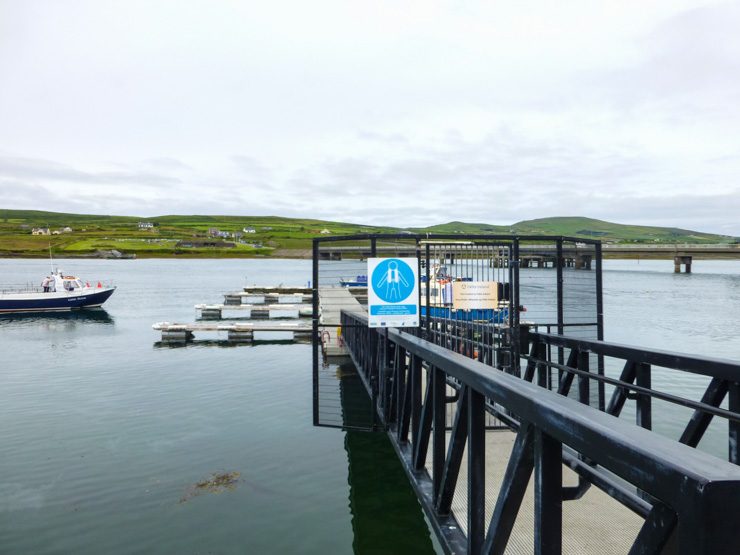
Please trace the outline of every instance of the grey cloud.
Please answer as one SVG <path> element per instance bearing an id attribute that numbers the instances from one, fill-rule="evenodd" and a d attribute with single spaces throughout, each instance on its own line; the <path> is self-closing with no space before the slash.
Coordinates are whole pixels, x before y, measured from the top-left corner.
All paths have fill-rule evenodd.
<path id="1" fill-rule="evenodd" d="M 11 157 L 0 157 L 0 176 L 28 180 L 39 180 L 60 181 L 83 184 L 111 184 L 115 185 L 128 184 L 145 184 L 155 186 L 170 186 L 180 184 L 180 179 L 166 175 L 143 171 L 123 171 L 89 172 L 79 170 L 70 166 L 52 161 L 39 159 Z"/>

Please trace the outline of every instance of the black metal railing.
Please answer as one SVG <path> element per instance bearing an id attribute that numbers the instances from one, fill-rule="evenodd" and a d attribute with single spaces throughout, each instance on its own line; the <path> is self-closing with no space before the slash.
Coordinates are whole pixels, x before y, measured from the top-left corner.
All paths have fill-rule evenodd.
<path id="1" fill-rule="evenodd" d="M 693 413 L 677 441 L 693 447 L 698 445 L 715 417 L 726 419 L 728 432 L 728 461 L 738 465 L 738 439 L 740 435 L 740 364 L 732 361 L 629 346 L 601 341 L 590 341 L 549 333 L 538 332 L 522 328 L 522 342 L 529 352 L 521 357 L 525 362 L 522 378 L 530 382 L 536 378 L 538 384 L 552 389 L 563 395 L 569 395 L 575 379 L 578 390 L 578 398 L 582 403 L 591 404 L 590 385 L 595 382 L 602 391 L 605 383 L 614 387 L 608 403 L 598 402 L 598 409 L 619 417 L 628 400 L 635 400 L 635 424 L 651 430 L 653 422 L 653 399 L 692 409 Z M 653 376 L 656 369 L 662 371 L 687 372 L 707 377 L 709 382 L 700 401 L 652 388 Z M 612 378 L 595 371 L 592 358 L 602 363 L 618 363 L 622 368 L 619 378 Z M 727 397 L 727 409 L 720 407 Z"/>
<path id="2" fill-rule="evenodd" d="M 369 329 L 364 314 L 342 312 L 343 339 L 377 410 L 378 425 L 387 429 L 420 500 L 446 550 L 458 553 L 504 553 L 531 477 L 534 473 L 535 494 L 534 537 L 536 553 L 562 553 L 563 502 L 580 498 L 587 483 L 595 485 L 646 519 L 629 552 L 633 553 L 659 553 L 675 532 L 677 550 L 683 554 L 736 553 L 736 523 L 740 521 L 740 467 L 649 431 L 649 384 L 645 377 L 645 365 L 655 364 L 688 372 L 710 370 L 719 390 L 732 391 L 729 412 L 719 408 L 710 400 L 684 405 L 702 413 L 726 417 L 731 421 L 737 398 L 737 364 L 690 357 L 670 358 L 670 354 L 532 332 L 520 344 L 528 347 L 523 377 L 538 381 L 539 386 L 398 329 Z M 557 389 L 576 378 L 585 400 L 586 384 L 606 377 L 587 371 L 585 363 L 593 355 L 626 359 L 636 369 L 633 381 L 627 365 L 608 407 L 615 407 L 632 392 L 643 399 L 637 426 L 594 407 L 549 390 L 547 377 L 553 369 L 561 371 Z M 490 522 L 485 523 L 486 440 L 485 412 L 495 414 L 517 434 Z M 450 510 L 465 451 L 467 455 L 467 531 L 466 535 Z M 563 487 L 563 461 L 579 474 L 579 486 Z M 546 356 L 548 346 L 570 350 L 565 365 Z M 454 403 L 458 409 L 447 442 L 446 405 Z M 706 423 L 701 414 L 689 433 L 693 438 Z M 449 395 L 449 387 L 456 387 L 456 395 Z M 426 470 L 429 453 L 431 470 Z"/>

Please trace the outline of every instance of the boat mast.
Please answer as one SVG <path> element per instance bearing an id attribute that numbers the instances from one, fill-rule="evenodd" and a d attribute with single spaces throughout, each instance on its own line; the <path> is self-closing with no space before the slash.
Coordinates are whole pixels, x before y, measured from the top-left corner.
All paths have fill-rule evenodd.
<path id="1" fill-rule="evenodd" d="M 53 259 L 52 255 L 51 244 L 49 241 L 49 250 L 50 260 L 51 270 L 52 276 L 54 273 Z"/>

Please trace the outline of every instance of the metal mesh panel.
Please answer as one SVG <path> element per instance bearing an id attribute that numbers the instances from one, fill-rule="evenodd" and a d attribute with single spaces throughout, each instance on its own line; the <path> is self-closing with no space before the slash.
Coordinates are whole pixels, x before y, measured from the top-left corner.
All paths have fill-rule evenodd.
<path id="1" fill-rule="evenodd" d="M 480 241 L 459 241 L 455 242 L 424 242 L 421 250 L 423 271 L 421 289 L 422 314 L 427 318 L 424 323 L 428 337 L 431 341 L 481 361 L 492 366 L 502 366 L 500 356 L 501 336 L 499 332 L 502 326 L 508 325 L 510 318 L 510 257 L 511 249 L 509 244 Z M 489 308 L 461 309 L 455 295 L 455 288 L 482 282 L 494 283 L 499 302 Z"/>
<path id="2" fill-rule="evenodd" d="M 585 339 L 600 339 L 600 251 L 596 244 L 556 238 L 485 238 L 461 235 L 457 238 L 414 235 L 407 238 L 379 236 L 322 239 L 317 244 L 314 254 L 317 265 L 314 276 L 321 300 L 318 324 L 323 335 L 331 335 L 340 343 L 340 315 L 342 310 L 367 310 L 367 258 L 418 258 L 421 326 L 413 331 L 432 342 L 501 370 L 517 372 L 516 353 L 521 352 L 512 341 L 518 341 L 520 324 L 535 330 Z M 495 287 L 497 299 L 485 308 L 460 306 L 461 287 Z M 602 406 L 604 401 L 603 386 L 591 388 L 588 395 L 592 404 Z M 563 350 L 548 346 L 547 359 L 565 364 Z M 552 367 L 547 382 L 549 387 L 557 387 L 563 373 Z M 603 373 L 603 361 L 592 355 L 589 366 L 593 372 Z M 570 396 L 576 396 L 579 388 L 573 388 Z"/>
<path id="3" fill-rule="evenodd" d="M 315 408 L 315 424 L 326 427 L 333 427 L 349 429 L 371 429 L 373 422 L 373 412 L 369 397 L 353 364 L 346 360 L 341 363 L 326 362 L 318 367 L 318 381 L 316 385 L 318 396 Z"/>

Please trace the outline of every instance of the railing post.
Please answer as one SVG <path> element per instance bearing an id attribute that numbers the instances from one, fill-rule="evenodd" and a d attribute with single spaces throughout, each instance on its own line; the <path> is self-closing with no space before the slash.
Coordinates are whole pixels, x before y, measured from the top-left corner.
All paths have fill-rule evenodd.
<path id="1" fill-rule="evenodd" d="M 432 324 L 430 300 L 431 292 L 431 284 L 430 257 L 430 247 L 429 243 L 425 243 L 425 262 L 426 284 L 425 296 L 426 318 L 426 322 L 427 340 L 433 341 L 431 337 L 431 324 Z"/>
<path id="2" fill-rule="evenodd" d="M 584 404 L 590 405 L 590 378 L 580 375 L 579 374 L 577 379 L 578 383 L 579 401 Z M 578 351 L 577 369 L 587 372 L 590 372 L 590 353 L 587 351 Z"/>
<path id="3" fill-rule="evenodd" d="M 438 498 L 444 470 L 446 447 L 446 404 L 445 400 L 446 388 L 446 384 L 445 375 L 443 371 L 433 367 L 431 371 L 432 377 L 432 400 L 433 406 L 432 431 L 433 435 L 432 440 L 432 469 L 433 491 L 434 499 Z"/>
<path id="4" fill-rule="evenodd" d="M 318 294 L 319 264 L 319 243 L 317 239 L 314 239 L 312 245 L 312 254 L 313 258 L 312 267 L 312 341 L 313 352 L 312 354 L 313 406 L 313 419 L 314 425 L 318 425 L 319 421 L 319 347 L 320 343 L 319 332 L 319 298 Z"/>
<path id="5" fill-rule="evenodd" d="M 541 387 L 548 388 L 549 383 L 550 367 L 544 362 L 538 362 L 536 367 L 537 369 L 537 384 Z M 547 361 L 547 346 L 543 341 L 538 341 L 536 349 L 536 358 L 540 361 Z"/>
<path id="6" fill-rule="evenodd" d="M 535 465 L 535 555 L 560 555 L 562 551 L 562 501 L 561 497 L 562 481 L 562 444 L 539 429 L 535 429 L 535 443 L 534 447 Z"/>
<path id="7" fill-rule="evenodd" d="M 638 393 L 636 403 L 636 424 L 646 429 L 652 429 L 651 399 L 650 395 L 646 394 Z M 647 388 L 651 388 L 651 365 L 646 363 L 638 363 L 636 371 L 636 385 Z"/>
<path id="8" fill-rule="evenodd" d="M 562 239 L 558 239 L 556 245 L 556 271 L 557 303 L 557 331 L 558 335 L 564 335 L 564 313 L 563 290 L 564 283 L 563 270 L 563 243 Z M 564 361 L 564 352 L 562 347 L 558 347 L 558 363 L 562 365 Z"/>
<path id="9" fill-rule="evenodd" d="M 596 283 L 597 324 L 597 338 L 600 342 L 604 340 L 604 319 L 603 296 L 603 271 L 602 262 L 603 254 L 601 241 L 595 244 L 595 261 Z M 605 384 L 602 382 L 598 382 L 598 409 L 604 412 L 606 403 L 605 398 Z M 604 356 L 599 353 L 597 372 L 602 377 L 605 373 Z"/>
<path id="10" fill-rule="evenodd" d="M 739 455 L 740 447 L 737 445 L 740 440 L 740 423 L 731 419 L 729 422 L 729 454 L 728 458 L 731 463 L 740 464 L 740 459 Z M 740 383 L 736 382 L 730 382 L 728 392 L 728 409 L 735 413 L 740 413 Z"/>
<path id="11" fill-rule="evenodd" d="M 485 401 L 484 395 L 471 388 L 469 389 L 468 418 L 468 554 L 475 555 L 481 553 L 485 539 Z"/>
<path id="12" fill-rule="evenodd" d="M 520 353 L 520 343 L 519 328 L 520 324 L 519 313 L 520 292 L 519 283 L 519 242 L 518 238 L 514 238 L 512 246 L 512 254 L 510 262 L 510 301 L 511 357 L 511 373 L 518 376 L 521 375 L 520 368 L 521 364 Z"/>

